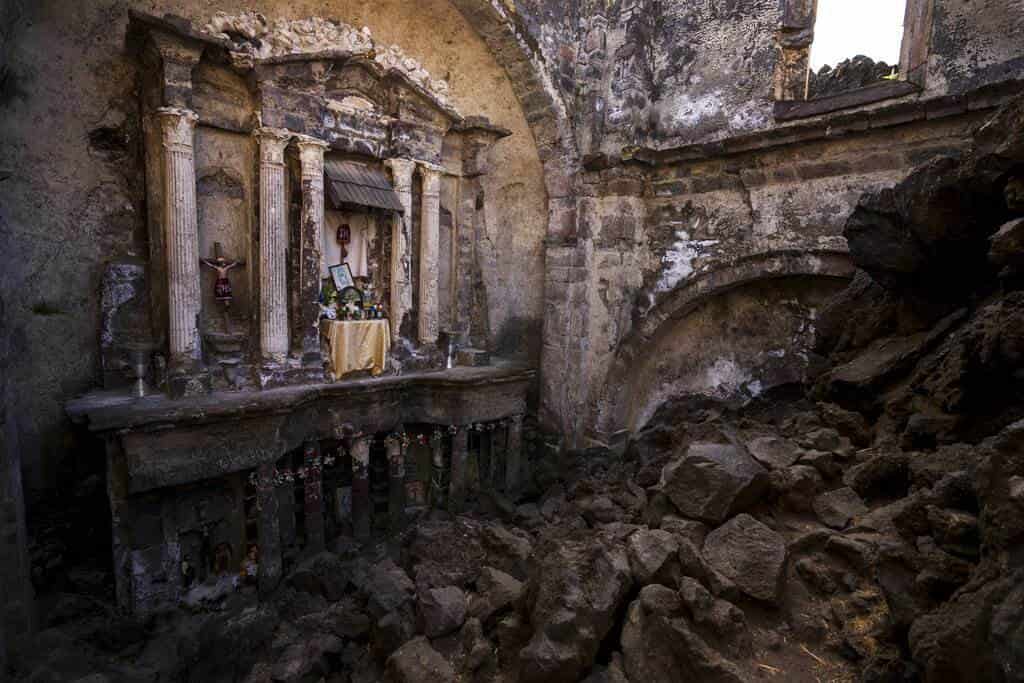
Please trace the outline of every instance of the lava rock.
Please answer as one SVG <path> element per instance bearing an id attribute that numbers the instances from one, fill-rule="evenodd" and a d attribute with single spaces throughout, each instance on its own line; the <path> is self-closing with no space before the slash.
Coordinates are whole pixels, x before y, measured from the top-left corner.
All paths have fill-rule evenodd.
<path id="1" fill-rule="evenodd" d="M 841 529 L 845 528 L 854 518 L 867 512 L 868 509 L 854 490 L 848 487 L 843 487 L 820 495 L 813 501 L 813 508 L 816 515 L 823 523 L 832 528 Z"/>
<path id="2" fill-rule="evenodd" d="M 740 514 L 708 535 L 704 545 L 703 555 L 710 566 L 730 580 L 745 594 L 756 599 L 775 604 L 780 600 L 787 555 L 786 544 L 782 536 L 747 514 Z"/>
<path id="3" fill-rule="evenodd" d="M 801 455 L 801 451 L 795 442 L 775 436 L 763 436 L 752 439 L 746 443 L 747 450 L 754 459 L 768 469 L 776 469 L 788 467 L 796 463 Z"/>
<path id="4" fill-rule="evenodd" d="M 673 583 L 673 574 L 678 572 L 678 560 L 677 555 L 679 544 L 674 535 L 664 530 L 641 529 L 629 536 L 627 543 L 628 555 L 634 578 L 639 585 L 646 585 L 652 583 Z"/>
<path id="5" fill-rule="evenodd" d="M 462 590 L 456 587 L 450 587 L 429 589 L 420 595 L 418 607 L 425 635 L 430 638 L 437 638 L 453 632 L 459 629 L 465 621 L 467 613 L 467 596 Z"/>
<path id="6" fill-rule="evenodd" d="M 386 672 L 387 680 L 393 683 L 436 683 L 453 682 L 457 680 L 455 672 L 445 659 L 432 647 L 426 638 L 419 637 L 411 640 L 392 654 L 386 662 Z"/>
<path id="7" fill-rule="evenodd" d="M 690 446 L 685 456 L 670 463 L 663 469 L 661 486 L 663 491 L 682 514 L 709 524 L 719 524 L 730 516 L 745 509 L 757 501 L 767 485 L 767 471 L 748 455 L 738 448 L 727 444 L 698 443 Z"/>
<path id="8" fill-rule="evenodd" d="M 518 604 L 524 595 L 525 589 L 524 584 L 513 577 L 499 570 L 489 567 L 485 567 L 477 580 L 476 587 L 478 595 L 473 598 L 470 605 L 470 614 L 486 624 L 495 616 L 501 613 L 505 610 Z"/>
<path id="9" fill-rule="evenodd" d="M 901 498 L 907 495 L 909 486 L 908 467 L 908 458 L 903 452 L 880 453 L 865 462 L 848 469 L 844 475 L 843 482 L 866 500 L 893 499 Z"/>
<path id="10" fill-rule="evenodd" d="M 530 581 L 529 593 L 532 605 L 529 618 L 535 629 L 533 637 L 520 652 L 520 679 L 526 683 L 534 681 L 577 680 L 592 666 L 601 643 L 613 627 L 617 612 L 633 585 L 629 561 L 625 548 L 593 538 L 583 540 L 566 540 L 546 542 L 537 555 L 538 560 Z"/>
<path id="11" fill-rule="evenodd" d="M 337 556 L 329 552 L 323 552 L 313 556 L 299 564 L 289 577 L 290 583 L 298 589 L 308 593 L 321 595 L 329 601 L 334 602 L 342 598 L 349 581 L 349 574 L 344 565 Z"/>
<path id="12" fill-rule="evenodd" d="M 622 629 L 621 642 L 624 668 L 629 680 L 647 683 L 672 683 L 689 680 L 717 683 L 738 683 L 743 680 L 738 669 L 702 639 L 682 612 L 681 600 L 676 592 L 664 586 L 651 585 L 642 589 L 638 598 L 630 606 Z"/>

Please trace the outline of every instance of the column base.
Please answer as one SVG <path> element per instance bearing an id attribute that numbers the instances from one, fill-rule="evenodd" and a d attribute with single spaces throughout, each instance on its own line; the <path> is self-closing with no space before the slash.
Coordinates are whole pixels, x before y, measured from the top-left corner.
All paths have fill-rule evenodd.
<path id="1" fill-rule="evenodd" d="M 322 361 L 318 364 L 292 358 L 287 358 L 283 360 L 265 360 L 261 362 L 256 371 L 258 384 L 261 389 L 269 389 L 294 385 L 326 382 Z"/>

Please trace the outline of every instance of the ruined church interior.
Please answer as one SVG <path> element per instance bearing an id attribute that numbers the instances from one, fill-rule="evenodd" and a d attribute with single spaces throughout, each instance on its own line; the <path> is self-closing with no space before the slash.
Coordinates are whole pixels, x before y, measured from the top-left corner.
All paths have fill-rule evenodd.
<path id="1" fill-rule="evenodd" d="M 18 0 L 0 4 L 0 683 L 752 683 L 1024 683 L 1024 0 Z"/>

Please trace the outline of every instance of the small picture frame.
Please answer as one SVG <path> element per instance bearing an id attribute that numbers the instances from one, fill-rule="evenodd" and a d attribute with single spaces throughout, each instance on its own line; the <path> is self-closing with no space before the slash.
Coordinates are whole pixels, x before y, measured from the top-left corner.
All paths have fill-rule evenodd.
<path id="1" fill-rule="evenodd" d="M 354 280 L 350 267 L 347 262 L 338 265 L 330 266 L 329 270 L 337 291 L 340 292 L 347 288 L 356 286 Z"/>

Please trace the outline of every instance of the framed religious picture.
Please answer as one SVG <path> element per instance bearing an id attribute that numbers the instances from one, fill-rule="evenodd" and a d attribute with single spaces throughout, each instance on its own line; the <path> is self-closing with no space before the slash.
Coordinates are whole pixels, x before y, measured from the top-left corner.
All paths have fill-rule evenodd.
<path id="1" fill-rule="evenodd" d="M 354 278 L 347 262 L 342 264 L 331 266 L 329 270 L 336 288 L 339 293 L 347 288 L 355 286 Z"/>

